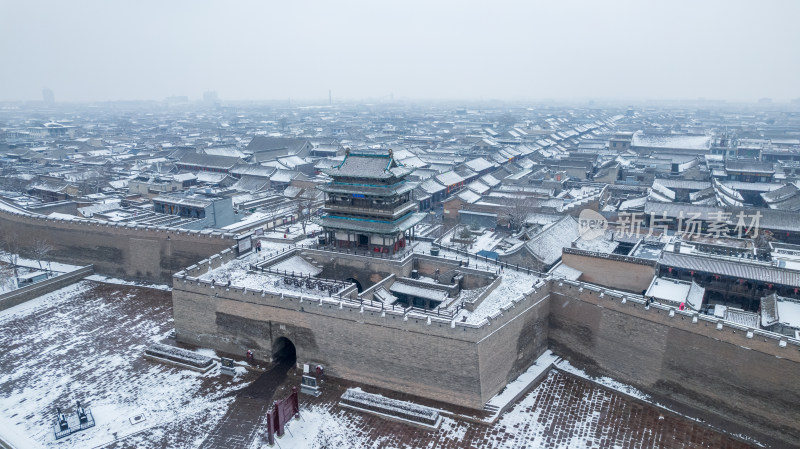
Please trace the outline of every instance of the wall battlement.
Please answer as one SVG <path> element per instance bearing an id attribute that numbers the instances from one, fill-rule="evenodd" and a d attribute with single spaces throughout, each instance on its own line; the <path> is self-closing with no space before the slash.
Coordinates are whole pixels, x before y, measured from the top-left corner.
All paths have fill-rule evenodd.
<path id="1" fill-rule="evenodd" d="M 60 262 L 83 265 L 94 265 L 96 272 L 117 277 L 160 283 L 169 283 L 173 273 L 204 258 L 228 248 L 236 242 L 236 235 L 214 231 L 193 231 L 160 226 L 149 226 L 82 219 L 70 220 L 29 213 L 0 201 L 0 233 L 17 236 L 23 251 L 35 239 L 45 239 L 54 249 L 48 256 L 49 259 Z"/>
<path id="2" fill-rule="evenodd" d="M 800 341 L 785 336 L 655 304 L 647 306 L 641 296 L 610 292 L 597 286 L 567 280 L 552 280 L 551 285 L 549 334 L 549 347 L 556 353 L 593 374 L 611 377 L 671 403 L 675 402 L 690 409 L 707 411 L 725 421 L 747 428 L 777 442 L 775 447 L 795 446 L 800 439 L 800 387 L 796 380 L 800 367 Z"/>
<path id="3" fill-rule="evenodd" d="M 699 334 L 706 337 L 742 346 L 768 354 L 800 362 L 800 340 L 765 330 L 752 328 L 711 316 L 691 311 L 680 311 L 673 307 L 655 303 L 648 306 L 643 297 L 636 295 L 622 293 L 594 285 L 576 281 L 554 279 L 549 281 L 552 293 L 562 295 L 657 323 Z"/>
<path id="4" fill-rule="evenodd" d="M 237 257 L 234 252 L 225 252 L 201 261 L 174 275 L 173 282 L 173 307 L 178 341 L 211 347 L 231 353 L 243 353 L 250 348 L 259 359 L 270 359 L 277 340 L 281 337 L 289 338 L 296 347 L 298 360 L 302 363 L 323 364 L 331 375 L 479 409 L 511 380 L 525 370 L 546 349 L 549 288 L 545 282 L 516 297 L 477 324 L 468 323 L 400 307 L 382 307 L 381 303 L 335 295 L 326 297 L 311 289 L 308 294 L 273 290 L 270 283 L 256 289 L 212 283 L 205 274 Z M 411 271 L 412 259 L 394 260 L 395 267 L 391 270 L 386 260 L 376 259 L 380 271 Z M 342 267 L 368 264 L 373 258 L 352 260 L 339 256 Z M 265 256 L 277 260 L 307 249 L 292 249 Z"/>
<path id="5" fill-rule="evenodd" d="M 212 296 L 218 300 L 228 300 L 264 306 L 291 309 L 328 316 L 334 318 L 363 322 L 396 328 L 406 331 L 417 331 L 439 335 L 444 337 L 476 342 L 512 320 L 526 308 L 547 298 L 549 294 L 548 284 L 542 283 L 538 289 L 531 289 L 523 295 L 509 301 L 498 310 L 476 324 L 462 322 L 437 316 L 431 313 L 421 313 L 397 307 L 393 309 L 388 307 L 382 308 L 379 302 L 362 302 L 344 297 L 327 297 L 272 291 L 268 288 L 254 290 L 236 286 L 212 285 L 211 281 L 188 275 L 189 269 L 175 274 L 172 289 Z M 209 266 L 213 269 L 224 264 L 220 257 L 205 260 L 190 268 L 192 273 L 203 274 L 202 266 Z M 351 315 L 355 311 L 359 312 L 360 316 Z M 306 305 L 317 306 L 308 308 Z"/>

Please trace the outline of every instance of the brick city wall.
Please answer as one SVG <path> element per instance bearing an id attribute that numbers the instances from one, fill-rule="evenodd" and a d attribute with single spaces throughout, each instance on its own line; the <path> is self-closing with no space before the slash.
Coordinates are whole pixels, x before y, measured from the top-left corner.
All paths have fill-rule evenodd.
<path id="1" fill-rule="evenodd" d="M 695 408 L 711 412 L 725 419 L 778 439 L 796 444 L 800 437 L 800 384 L 796 381 L 800 363 L 800 343 L 773 333 L 749 329 L 713 318 L 667 308 L 656 304 L 646 308 L 640 296 L 620 296 L 603 292 L 595 286 L 567 281 L 553 281 L 551 285 L 549 342 L 551 349 L 577 366 L 595 374 L 607 376 L 635 386 L 646 392 Z"/>
<path id="2" fill-rule="evenodd" d="M 208 231 L 190 231 L 173 228 L 123 224 L 95 221 L 54 219 L 39 215 L 18 213 L 0 209 L 0 234 L 17 236 L 23 256 L 34 239 L 45 239 L 53 249 L 47 257 L 49 260 L 78 265 L 94 265 L 96 272 L 117 277 L 161 283 L 169 283 L 174 273 L 204 258 L 230 247 L 236 243 L 234 235 Z"/>
<path id="3" fill-rule="evenodd" d="M 648 288 L 655 273 L 655 260 L 650 264 L 644 263 L 643 259 L 632 258 L 623 256 L 611 257 L 600 257 L 595 253 L 568 248 L 564 248 L 561 261 L 566 265 L 582 272 L 580 280 L 586 282 L 638 293 Z"/>
<path id="4" fill-rule="evenodd" d="M 296 347 L 298 363 L 322 364 L 332 376 L 474 408 L 481 408 L 489 399 L 529 366 L 546 349 L 548 302 L 546 285 L 513 300 L 487 319 L 477 324 L 468 324 L 426 315 L 390 310 L 333 298 L 313 298 L 215 285 L 195 277 L 207 269 L 209 261 L 203 261 L 183 272 L 177 273 L 173 283 L 173 309 L 178 340 L 239 355 L 252 348 L 257 358 L 270 360 L 280 337 L 287 337 Z M 212 267 L 224 262 L 224 256 L 210 263 Z"/>
<path id="5" fill-rule="evenodd" d="M 260 359 L 270 359 L 279 337 L 287 337 L 297 346 L 298 363 L 323 364 L 332 376 L 478 409 L 532 363 L 548 347 L 578 367 L 625 382 L 659 398 L 665 398 L 690 409 L 703 410 L 782 442 L 800 440 L 800 385 L 795 381 L 800 363 L 800 340 L 654 304 L 647 308 L 639 295 L 620 294 L 589 283 L 560 280 L 541 282 L 476 325 L 467 323 L 362 305 L 357 301 L 299 296 L 216 286 L 196 277 L 236 257 L 234 252 L 228 251 L 176 273 L 172 287 L 175 324 L 179 340 L 240 355 L 252 348 Z M 394 271 L 410 269 L 409 261 L 401 261 Z"/>
<path id="6" fill-rule="evenodd" d="M 93 266 L 86 266 L 68 273 L 64 273 L 49 279 L 15 290 L 0 295 L 0 311 L 13 307 L 22 303 L 54 291 L 72 284 L 93 273 Z"/>

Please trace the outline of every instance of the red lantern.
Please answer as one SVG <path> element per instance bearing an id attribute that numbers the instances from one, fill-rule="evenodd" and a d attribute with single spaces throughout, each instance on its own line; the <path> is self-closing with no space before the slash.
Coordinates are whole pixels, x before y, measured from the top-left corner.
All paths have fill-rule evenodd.
<path id="1" fill-rule="evenodd" d="M 771 284 L 768 284 L 768 288 L 771 290 L 773 288 L 773 284 L 769 283 Z"/>
<path id="2" fill-rule="evenodd" d="M 798 292 L 798 288 L 795 288 L 794 291 L 795 294 L 799 293 Z"/>
<path id="3" fill-rule="evenodd" d="M 669 273 L 672 273 L 673 269 L 672 267 L 669 267 L 668 270 Z"/>
<path id="4" fill-rule="evenodd" d="M 690 271 L 690 275 L 693 277 L 695 273 L 694 271 Z"/>

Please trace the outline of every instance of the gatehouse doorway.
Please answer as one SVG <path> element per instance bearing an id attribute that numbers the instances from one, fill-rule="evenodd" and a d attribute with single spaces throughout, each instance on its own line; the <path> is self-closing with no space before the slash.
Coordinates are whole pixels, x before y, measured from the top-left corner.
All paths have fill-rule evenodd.
<path id="1" fill-rule="evenodd" d="M 294 365 L 296 362 L 296 349 L 291 340 L 285 337 L 280 337 L 273 343 L 272 354 L 273 362 L 277 363 Z"/>

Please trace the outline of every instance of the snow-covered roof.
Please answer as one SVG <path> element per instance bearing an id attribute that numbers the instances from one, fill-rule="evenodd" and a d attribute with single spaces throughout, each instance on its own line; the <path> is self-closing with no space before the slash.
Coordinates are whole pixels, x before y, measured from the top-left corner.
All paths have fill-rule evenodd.
<path id="1" fill-rule="evenodd" d="M 396 281 L 390 286 L 389 290 L 394 294 L 404 294 L 409 296 L 422 298 L 437 301 L 444 301 L 447 297 L 447 293 L 444 291 L 431 288 L 426 288 L 421 286 L 413 285 L 400 281 Z"/>
<path id="2" fill-rule="evenodd" d="M 206 183 L 215 184 L 222 182 L 228 175 L 225 173 L 221 173 L 200 171 L 196 175 L 198 182 Z"/>
<path id="3" fill-rule="evenodd" d="M 717 200 L 720 206 L 726 206 L 743 207 L 743 197 L 739 192 L 719 182 L 715 179 L 712 179 L 712 186 L 716 194 Z"/>
<path id="4" fill-rule="evenodd" d="M 462 200 L 466 202 L 471 204 L 476 202 L 481 199 L 481 195 L 478 194 L 468 189 L 464 189 L 456 195 Z"/>
<path id="5" fill-rule="evenodd" d="M 549 273 L 559 278 L 563 278 L 569 280 L 578 280 L 582 274 L 582 272 L 567 265 L 562 262 L 556 265 Z"/>
<path id="6" fill-rule="evenodd" d="M 658 183 L 653 183 L 650 194 L 651 199 L 661 202 L 673 202 L 676 197 L 676 193 L 663 185 Z"/>
<path id="7" fill-rule="evenodd" d="M 176 174 L 172 176 L 173 180 L 180 182 L 190 181 L 193 180 L 197 179 L 197 176 L 191 173 L 184 173 L 180 174 Z"/>
<path id="8" fill-rule="evenodd" d="M 426 192 L 431 194 L 443 191 L 447 188 L 441 184 L 434 179 L 431 178 L 424 181 L 420 184 L 420 188 Z"/>
<path id="9" fill-rule="evenodd" d="M 491 174 L 487 174 L 480 177 L 479 180 L 485 184 L 490 187 L 495 187 L 501 183 L 501 181 L 497 179 Z"/>
<path id="10" fill-rule="evenodd" d="M 463 163 L 472 170 L 476 172 L 479 172 L 483 170 L 488 170 L 496 165 L 482 158 L 478 158 Z"/>
<path id="11" fill-rule="evenodd" d="M 284 170 L 277 170 L 270 176 L 270 180 L 274 182 L 287 183 L 291 181 L 299 172 L 294 171 Z"/>
<path id="12" fill-rule="evenodd" d="M 440 183 L 446 186 L 450 186 L 455 185 L 464 181 L 464 178 L 463 178 L 453 171 L 449 171 L 435 176 L 435 179 Z"/>
<path id="13" fill-rule="evenodd" d="M 205 148 L 201 150 L 204 154 L 210 155 L 243 158 L 247 156 L 240 150 L 234 146 L 225 146 L 223 147 L 211 147 Z"/>
<path id="14" fill-rule="evenodd" d="M 644 195 L 643 197 L 635 198 L 623 201 L 619 207 L 619 211 L 634 211 L 643 210 L 646 203 L 647 203 L 648 197 Z"/>
<path id="15" fill-rule="evenodd" d="M 653 297 L 662 301 L 666 301 L 678 304 L 684 303 L 694 310 L 700 310 L 705 291 L 702 287 L 693 282 L 689 282 L 670 278 L 654 277 L 645 295 L 648 297 Z"/>
<path id="16" fill-rule="evenodd" d="M 724 313 L 724 320 L 727 321 L 751 328 L 759 328 L 759 316 L 757 313 L 749 312 L 736 308 L 728 307 Z"/>
<path id="17" fill-rule="evenodd" d="M 646 134 L 640 131 L 634 134 L 632 140 L 632 146 L 642 147 L 657 148 L 685 149 L 690 150 L 708 150 L 711 145 L 711 136 L 697 135 L 680 135 L 658 134 Z"/>
<path id="18" fill-rule="evenodd" d="M 474 191 L 474 192 L 482 195 L 489 191 L 490 189 L 491 188 L 479 181 L 475 181 L 467 185 L 467 189 Z"/>
<path id="19" fill-rule="evenodd" d="M 260 165 L 244 164 L 237 166 L 230 170 L 230 173 L 239 176 L 249 175 L 252 176 L 264 177 L 268 178 L 274 173 L 276 169 L 272 167 Z"/>
<path id="20" fill-rule="evenodd" d="M 779 323 L 792 328 L 800 329 L 800 301 L 779 296 L 774 293 L 761 299 L 761 324 L 766 327 Z"/>
<path id="21" fill-rule="evenodd" d="M 393 177 L 402 177 L 412 172 L 413 168 L 402 166 L 394 159 L 391 153 L 383 154 L 348 153 L 343 162 L 339 165 L 328 169 L 324 169 L 323 172 L 331 176 L 372 178 L 379 179 L 385 179 Z"/>
<path id="22" fill-rule="evenodd" d="M 545 264 L 548 265 L 555 263 L 561 256 L 564 247 L 570 247 L 571 243 L 579 237 L 578 223 L 574 217 L 568 215 L 547 227 L 525 244 L 530 252 L 538 259 Z"/>

